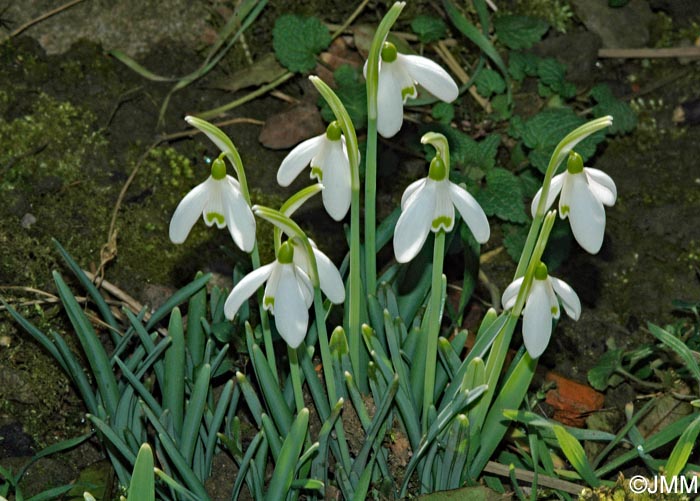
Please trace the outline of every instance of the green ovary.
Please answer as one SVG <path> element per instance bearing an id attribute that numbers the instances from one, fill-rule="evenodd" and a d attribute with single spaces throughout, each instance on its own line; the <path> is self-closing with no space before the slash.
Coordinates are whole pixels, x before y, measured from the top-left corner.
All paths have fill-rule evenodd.
<path id="1" fill-rule="evenodd" d="M 224 225 L 225 223 L 225 219 L 224 215 L 216 212 L 207 212 L 205 218 L 206 216 L 206 221 L 211 224 L 215 222 L 219 225 Z"/>

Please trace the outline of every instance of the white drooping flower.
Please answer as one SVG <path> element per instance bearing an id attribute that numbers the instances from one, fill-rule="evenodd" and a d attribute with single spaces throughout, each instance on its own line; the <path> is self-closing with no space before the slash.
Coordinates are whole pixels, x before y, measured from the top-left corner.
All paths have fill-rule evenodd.
<path id="1" fill-rule="evenodd" d="M 264 293 L 262 307 L 274 315 L 278 332 L 291 348 L 297 348 L 302 342 L 306 336 L 308 323 L 308 309 L 313 301 L 313 286 L 307 274 L 298 266 L 294 262 L 294 249 L 290 243 L 284 242 L 280 247 L 275 261 L 254 270 L 243 278 L 233 289 L 226 300 L 224 307 L 224 312 L 227 318 L 232 320 L 242 305 L 263 283 L 267 282 Z"/>
<path id="2" fill-rule="evenodd" d="M 401 128 L 403 120 L 403 106 L 407 99 L 417 97 L 416 84 L 419 84 L 436 97 L 445 102 L 452 102 L 458 97 L 459 91 L 457 85 L 449 74 L 436 63 L 429 59 L 421 56 L 400 54 L 392 43 L 385 42 L 381 52 L 379 67 L 377 105 L 377 131 L 384 137 L 388 138 L 394 136 Z"/>
<path id="3" fill-rule="evenodd" d="M 307 140 L 298 145 L 285 157 L 278 171 L 277 180 L 281 186 L 288 186 L 309 163 L 311 170 L 310 177 L 318 180 L 324 187 L 322 194 L 323 203 L 329 215 L 337 221 L 343 220 L 351 204 L 351 174 L 346 142 L 339 125 L 334 121 L 328 127 L 325 133 Z"/>
<path id="4" fill-rule="evenodd" d="M 431 163 L 428 177 L 416 181 L 409 185 L 404 192 L 401 202 L 402 211 L 395 228 L 393 242 L 395 254 L 397 261 L 403 263 L 410 261 L 417 255 L 426 241 L 429 231 L 437 232 L 441 229 L 451 231 L 454 225 L 456 208 L 479 243 L 485 243 L 490 235 L 490 228 L 485 213 L 473 197 L 463 188 L 449 181 L 447 169 L 440 156 L 436 156 Z"/>
<path id="5" fill-rule="evenodd" d="M 546 265 L 540 262 L 535 271 L 533 280 L 522 312 L 523 318 L 522 330 L 525 347 L 532 358 L 537 358 L 543 353 L 549 342 L 552 330 L 552 319 L 558 319 L 560 315 L 559 300 L 560 300 L 568 316 L 575 320 L 579 318 L 581 311 L 581 305 L 578 297 L 575 292 L 567 283 L 548 274 Z M 510 284 L 503 293 L 502 302 L 505 310 L 511 309 L 515 305 L 524 277 L 520 277 Z"/>
<path id="6" fill-rule="evenodd" d="M 222 158 L 218 158 L 212 163 L 211 174 L 205 181 L 194 188 L 183 198 L 176 209 L 170 222 L 169 235 L 172 242 L 178 244 L 184 242 L 194 224 L 201 215 L 207 226 L 216 225 L 219 229 L 227 227 L 234 241 L 239 248 L 246 252 L 252 251 L 255 243 L 255 232 L 256 226 L 254 216 L 241 191 L 240 185 L 236 179 L 226 173 L 226 166 Z"/>
<path id="7" fill-rule="evenodd" d="M 315 260 L 319 278 L 319 286 L 321 290 L 332 303 L 337 304 L 343 303 L 345 299 L 345 286 L 339 271 L 327 255 L 318 249 L 314 241 L 309 239 Z M 289 241 L 294 248 L 293 262 L 310 277 L 312 273 L 311 269 L 312 265 L 306 247 L 300 243 L 298 238 L 291 238 Z"/>
<path id="8" fill-rule="evenodd" d="M 615 183 L 607 174 L 597 169 L 584 167 L 581 155 L 571 151 L 568 158 L 566 171 L 552 178 L 545 206 L 545 210 L 551 206 L 557 196 L 561 193 L 559 201 L 559 213 L 561 218 L 569 218 L 573 234 L 578 243 L 589 253 L 595 254 L 600 250 L 603 241 L 606 219 L 604 205 L 611 206 L 615 204 L 617 193 Z M 533 198 L 531 210 L 534 216 L 541 197 L 541 188 Z"/>

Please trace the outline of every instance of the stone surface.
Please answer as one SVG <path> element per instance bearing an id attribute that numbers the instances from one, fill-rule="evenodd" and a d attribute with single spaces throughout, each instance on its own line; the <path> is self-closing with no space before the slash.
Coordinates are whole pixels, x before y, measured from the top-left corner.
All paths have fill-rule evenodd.
<path id="1" fill-rule="evenodd" d="M 152 46 L 164 41 L 195 45 L 208 30 L 206 22 L 210 15 L 206 2 L 185 0 L 167 0 L 155 2 L 145 2 L 138 0 L 91 0 L 82 2 L 27 29 L 24 33 L 38 40 L 49 55 L 66 52 L 79 39 L 88 39 L 102 44 L 106 50 L 119 49 L 132 56 L 144 55 Z M 9 20 L 11 31 L 26 23 L 60 6 L 66 2 L 54 0 L 34 0 L 25 2 L 10 2 L 2 18 Z"/>
<path id="2" fill-rule="evenodd" d="M 600 36 L 604 48 L 636 48 L 646 46 L 650 37 L 649 25 L 652 20 L 653 14 L 646 0 L 631 0 L 626 6 L 618 8 L 612 8 L 608 6 L 608 0 L 571 0 L 571 4 L 576 14 L 584 24 L 588 30 Z"/>
<path id="3" fill-rule="evenodd" d="M 316 106 L 308 103 L 300 103 L 290 109 L 272 116 L 265 122 L 259 137 L 260 142 L 267 148 L 276 149 L 291 148 L 304 140 L 323 133 L 325 129 L 321 116 Z"/>
<path id="4" fill-rule="evenodd" d="M 554 57 L 561 63 L 565 64 L 567 68 L 566 78 L 579 85 L 588 85 L 598 76 L 596 70 L 596 63 L 598 59 L 598 50 L 603 46 L 599 35 L 586 31 L 568 33 L 560 36 L 548 37 L 533 47 L 533 52 L 541 57 Z M 574 46 L 577 50 L 569 50 Z"/>

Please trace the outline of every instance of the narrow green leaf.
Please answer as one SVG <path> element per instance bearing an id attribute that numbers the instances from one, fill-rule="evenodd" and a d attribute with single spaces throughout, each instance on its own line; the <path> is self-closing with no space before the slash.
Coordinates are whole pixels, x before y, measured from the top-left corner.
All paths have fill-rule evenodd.
<path id="1" fill-rule="evenodd" d="M 204 287 L 192 295 L 189 301 L 187 312 L 187 320 L 186 343 L 195 370 L 201 364 L 206 341 L 206 337 L 202 326 L 201 319 L 206 318 L 207 306 L 207 291 Z M 194 373 L 189 375 L 194 380 Z"/>
<path id="2" fill-rule="evenodd" d="M 285 498 L 291 486 L 294 476 L 295 469 L 299 458 L 302 451 L 308 427 L 309 417 L 309 413 L 308 409 L 304 408 L 299 413 L 291 426 L 282 446 L 280 453 L 279 458 L 271 478 L 268 490 L 265 497 L 266 501 L 278 501 Z"/>
<path id="3" fill-rule="evenodd" d="M 171 415 L 176 436 L 180 436 L 183 424 L 185 391 L 185 370 L 186 366 L 185 349 L 185 342 L 182 318 L 179 308 L 175 307 L 171 313 L 168 328 L 168 334 L 172 342 L 165 353 L 163 399 L 163 408 L 169 410 Z"/>
<path id="4" fill-rule="evenodd" d="M 115 414 L 119 398 L 118 386 L 107 355 L 102 344 L 74 296 L 58 272 L 54 271 L 53 275 L 59 295 L 80 342 L 95 378 L 100 394 L 109 415 Z"/>
<path id="5" fill-rule="evenodd" d="M 155 501 L 154 460 L 152 450 L 148 444 L 144 443 L 140 448 L 135 462 L 127 497 L 128 501 Z"/>
<path id="6" fill-rule="evenodd" d="M 102 420 L 91 414 L 86 414 L 86 418 L 94 424 L 95 426 L 105 437 L 119 452 L 130 464 L 134 464 L 136 459 L 136 455 L 119 436 L 118 437 L 113 429 Z"/>
<path id="7" fill-rule="evenodd" d="M 700 432 L 700 417 L 697 417 L 683 432 L 675 445 L 666 465 L 665 474 L 668 479 L 680 475 L 686 465 L 692 451 L 696 444 L 697 437 Z"/>
<path id="8" fill-rule="evenodd" d="M 191 465 L 199 434 L 198 431 L 200 427 L 209 391 L 211 368 L 209 364 L 204 364 L 200 369 L 191 393 L 182 427 L 182 433 L 180 436 L 180 450 L 187 463 Z"/>
<path id="9" fill-rule="evenodd" d="M 94 390 L 89 381 L 83 367 L 79 364 L 72 352 L 61 336 L 56 333 L 52 332 L 56 349 L 60 352 L 62 365 L 66 367 L 66 374 L 70 376 L 77 387 L 89 412 L 93 413 L 97 413 L 98 405 Z"/>
<path id="10" fill-rule="evenodd" d="M 647 324 L 649 330 L 655 337 L 675 351 L 680 356 L 684 363 L 686 368 L 688 369 L 699 384 L 700 384 L 700 367 L 692 352 L 681 340 L 659 327 L 651 323 Z"/>
<path id="11" fill-rule="evenodd" d="M 601 483 L 592 468 L 587 458 L 584 450 L 579 441 L 569 433 L 561 425 L 554 425 L 553 429 L 559 444 L 563 452 L 571 464 L 586 482 L 592 487 L 598 487 Z"/>
<path id="12" fill-rule="evenodd" d="M 257 344 L 253 344 L 252 353 L 252 359 L 259 382 L 266 401 L 269 407 L 270 413 L 282 436 L 286 436 L 292 423 L 292 414 L 276 381 L 265 357 L 261 350 Z"/>

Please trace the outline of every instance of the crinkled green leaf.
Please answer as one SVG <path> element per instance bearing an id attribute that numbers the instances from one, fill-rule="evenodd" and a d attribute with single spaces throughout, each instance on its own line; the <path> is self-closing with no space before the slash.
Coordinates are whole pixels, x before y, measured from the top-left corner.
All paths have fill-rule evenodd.
<path id="1" fill-rule="evenodd" d="M 366 86 L 360 71 L 346 64 L 339 67 L 334 73 L 334 77 L 336 84 L 335 92 L 345 107 L 356 129 L 364 128 L 367 121 Z M 329 122 L 335 120 L 335 116 L 326 101 L 321 98 L 321 112 L 324 119 Z"/>
<path id="2" fill-rule="evenodd" d="M 530 162 L 544 174 L 552 153 L 558 142 L 574 129 L 583 124 L 587 120 L 578 116 L 569 107 L 561 107 L 544 110 L 525 122 L 517 122 L 511 123 L 511 135 L 516 134 L 521 137 L 525 145 L 532 150 L 528 155 Z M 596 145 L 604 140 L 605 134 L 603 130 L 591 135 L 576 146 L 575 151 L 583 157 L 584 161 L 595 153 Z"/>
<path id="3" fill-rule="evenodd" d="M 438 121 L 445 124 L 449 124 L 453 120 L 455 113 L 454 107 L 451 103 L 439 102 L 433 106 L 431 113 L 433 118 Z"/>
<path id="4" fill-rule="evenodd" d="M 608 386 L 610 377 L 615 373 L 615 370 L 621 366 L 623 354 L 622 350 L 616 349 L 605 352 L 598 360 L 597 364 L 589 370 L 587 377 L 589 382 L 593 388 L 600 391 L 604 391 Z"/>
<path id="5" fill-rule="evenodd" d="M 523 223 L 528 221 L 528 217 L 524 209 L 522 192 L 520 183 L 517 177 L 511 172 L 501 168 L 495 168 L 486 173 L 486 186 L 477 193 L 477 199 L 488 216 L 495 216 L 503 220 L 518 223 Z"/>
<path id="6" fill-rule="evenodd" d="M 478 93 L 485 97 L 489 97 L 493 94 L 500 94 L 504 92 L 506 88 L 505 82 L 499 73 L 494 70 L 488 69 L 483 69 L 477 76 L 475 81 Z"/>
<path id="7" fill-rule="evenodd" d="M 500 94 L 495 96 L 491 99 L 491 103 L 493 111 L 497 114 L 500 120 L 508 120 L 512 115 L 512 108 L 511 103 L 508 102 L 507 94 Z"/>
<path id="8" fill-rule="evenodd" d="M 540 40 L 549 28 L 549 24 L 544 20 L 536 17 L 515 15 L 503 15 L 495 18 L 493 22 L 495 31 L 498 37 L 499 41 L 511 49 L 524 49 L 529 48 Z"/>
<path id="9" fill-rule="evenodd" d="M 496 155 L 500 144 L 500 136 L 496 134 L 492 134 L 478 141 L 475 140 L 457 129 L 445 124 L 434 123 L 422 130 L 422 132 L 433 131 L 441 133 L 448 139 L 452 164 L 462 166 L 467 169 L 476 168 L 487 171 L 494 167 Z M 426 147 L 426 158 L 429 162 L 434 156 L 434 148 L 430 148 Z"/>
<path id="10" fill-rule="evenodd" d="M 524 246 L 527 236 L 529 230 L 528 226 L 520 224 L 517 225 L 513 224 L 505 224 L 503 227 L 504 234 L 503 243 L 507 252 L 514 262 L 518 262 Z"/>
<path id="11" fill-rule="evenodd" d="M 508 73 L 516 80 L 521 81 L 527 76 L 533 76 L 537 75 L 537 65 L 540 58 L 531 53 L 512 52 L 509 54 L 508 65 Z"/>
<path id="12" fill-rule="evenodd" d="M 411 28 L 422 43 L 430 43 L 441 39 L 445 37 L 447 32 L 447 28 L 444 22 L 439 18 L 427 15 L 418 15 L 411 23 Z"/>
<path id="13" fill-rule="evenodd" d="M 602 83 L 597 85 L 590 91 L 590 95 L 597 103 L 592 110 L 595 117 L 600 117 L 608 115 L 613 115 L 613 120 L 612 126 L 608 129 L 611 134 L 629 133 L 637 126 L 637 116 L 629 104 L 616 98 L 607 84 Z"/>
<path id="14" fill-rule="evenodd" d="M 545 85 L 555 93 L 565 98 L 570 98 L 574 96 L 576 92 L 576 88 L 572 83 L 565 80 L 566 70 L 566 66 L 553 58 L 538 59 L 537 66 L 537 75 L 540 79 L 541 83 Z"/>
<path id="15" fill-rule="evenodd" d="M 291 71 L 300 72 L 306 72 L 312 70 L 316 64 L 316 55 L 328 47 L 331 41 L 330 33 L 318 18 L 312 17 L 305 18 L 297 15 L 283 15 L 278 18 L 273 29 L 273 46 L 276 55 L 281 64 Z"/>

